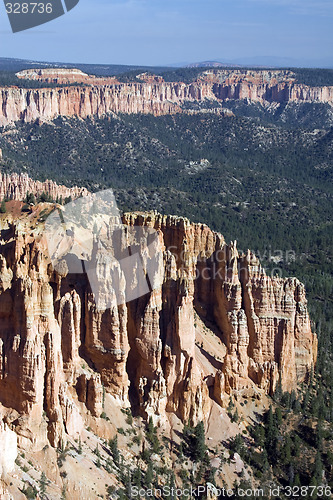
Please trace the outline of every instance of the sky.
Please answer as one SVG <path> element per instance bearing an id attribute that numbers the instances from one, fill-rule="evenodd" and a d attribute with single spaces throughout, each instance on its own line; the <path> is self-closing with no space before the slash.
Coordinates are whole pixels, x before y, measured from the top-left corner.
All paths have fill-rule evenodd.
<path id="1" fill-rule="evenodd" d="M 12 34 L 3 2 L 0 2 L 0 57 L 10 57 L 34 60 L 107 64 L 166 65 L 190 63 L 211 60 L 241 63 L 281 63 L 310 66 L 333 66 L 333 0 L 80 0 L 79 4 L 65 15 L 42 26 L 18 33 Z"/>

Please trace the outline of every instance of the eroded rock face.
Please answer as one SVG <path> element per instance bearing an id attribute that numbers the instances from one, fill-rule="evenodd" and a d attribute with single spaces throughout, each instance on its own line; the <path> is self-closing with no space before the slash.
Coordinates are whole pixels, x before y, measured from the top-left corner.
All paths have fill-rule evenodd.
<path id="1" fill-rule="evenodd" d="M 22 201 L 26 198 L 27 194 L 33 194 L 36 198 L 44 193 L 51 196 L 54 200 L 62 198 L 64 200 L 69 197 L 75 199 L 88 194 L 88 190 L 85 188 L 80 188 L 76 187 L 70 188 L 57 184 L 53 181 L 49 180 L 43 182 L 32 180 L 27 174 L 5 174 L 0 172 L 0 199 L 7 199 L 11 200 Z"/>
<path id="2" fill-rule="evenodd" d="M 55 83 L 72 83 L 76 81 L 87 85 L 79 87 L 74 86 L 61 88 L 27 89 L 13 87 L 0 89 L 0 127 L 17 121 L 30 122 L 37 119 L 52 120 L 59 116 L 69 117 L 76 116 L 83 118 L 90 116 L 100 117 L 110 113 L 139 113 L 161 115 L 183 112 L 182 105 L 188 102 L 214 101 L 221 104 L 232 100 L 247 100 L 263 104 L 297 102 L 295 103 L 316 102 L 333 104 L 333 86 L 310 87 L 296 82 L 295 74 L 287 70 L 268 71 L 238 70 L 213 70 L 203 71 L 196 81 L 186 84 L 182 82 L 165 82 L 161 77 L 144 74 L 138 76 L 144 82 L 122 83 L 112 79 L 93 78 L 77 70 L 62 70 L 58 68 L 45 70 L 30 70 L 20 73 L 20 78 L 34 79 Z"/>
<path id="3" fill-rule="evenodd" d="M 96 307 L 87 276 L 53 269 L 48 256 L 45 241 L 31 228 L 9 224 L 1 233 L 2 244 L 0 259 L 0 402 L 8 423 L 18 436 L 19 443 L 39 450 L 48 440 L 54 447 L 66 439 L 66 434 L 74 435 L 80 432 L 84 424 L 83 405 L 96 419 L 102 414 L 105 392 L 109 392 L 125 405 L 131 404 L 134 410 L 163 424 L 168 412 L 175 412 L 185 421 L 197 422 L 208 417 L 212 399 L 222 404 L 226 395 L 244 388 L 257 387 L 271 394 L 280 379 L 283 390 L 291 390 L 306 378 L 316 360 L 316 336 L 311 331 L 306 302 L 304 287 L 296 278 L 282 279 L 267 277 L 253 253 L 239 256 L 235 242 L 227 245 L 221 235 L 200 224 L 191 224 L 187 219 L 163 216 L 156 213 L 138 213 L 123 215 L 124 226 L 146 226 L 156 229 L 158 236 L 156 250 L 161 251 L 151 282 L 158 283 L 149 293 L 126 304 L 113 304 L 106 312 Z M 197 357 L 195 315 L 216 325 L 216 334 L 225 345 L 225 358 L 217 363 L 221 367 L 208 377 L 203 372 Z M 150 256 L 142 255 L 143 260 Z"/>
<path id="4" fill-rule="evenodd" d="M 117 79 L 114 77 L 109 77 L 105 78 L 87 74 L 75 68 L 70 69 L 68 68 L 46 68 L 42 69 L 30 69 L 21 71 L 15 74 L 20 79 L 30 80 L 62 85 L 77 83 L 91 85 L 107 85 L 117 83 Z"/>

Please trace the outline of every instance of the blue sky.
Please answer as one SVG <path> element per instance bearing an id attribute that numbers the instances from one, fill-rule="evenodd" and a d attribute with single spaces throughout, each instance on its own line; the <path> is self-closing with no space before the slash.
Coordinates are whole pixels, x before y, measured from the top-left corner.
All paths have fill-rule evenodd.
<path id="1" fill-rule="evenodd" d="M 273 62 L 282 58 L 311 65 L 333 64 L 333 0 L 100 0 L 80 0 L 78 6 L 64 16 L 40 27 L 16 34 L 11 33 L 3 2 L 0 6 L 0 56 L 28 59 L 70 62 L 159 65 L 210 60 L 237 61 L 261 60 L 265 56 L 270 56 Z"/>

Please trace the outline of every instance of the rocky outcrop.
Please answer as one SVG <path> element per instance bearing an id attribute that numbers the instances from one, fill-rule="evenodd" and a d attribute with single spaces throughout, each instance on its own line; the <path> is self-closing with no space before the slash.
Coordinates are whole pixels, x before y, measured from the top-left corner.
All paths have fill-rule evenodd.
<path id="1" fill-rule="evenodd" d="M 230 100 L 246 100 L 263 104 L 295 102 L 299 103 L 310 102 L 333 103 L 333 86 L 311 87 L 296 82 L 295 74 L 287 70 L 272 71 L 262 70 L 213 70 L 203 71 L 196 81 L 188 84 L 180 82 L 166 82 L 160 77 L 144 73 L 137 76 L 144 82 L 120 83 L 112 79 L 95 78 L 76 70 L 62 70 L 58 68 L 45 70 L 28 70 L 19 74 L 20 78 L 25 77 L 55 83 L 64 83 L 78 81 L 84 86 L 78 87 L 73 86 L 61 88 L 27 89 L 13 87 L 0 89 L 0 127 L 18 121 L 30 122 L 37 119 L 51 120 L 59 116 L 69 117 L 76 116 L 83 118 L 90 116 L 100 117 L 110 113 L 139 113 L 159 115 L 183 112 L 183 105 L 189 102 L 204 102 L 208 100 L 222 105 Z"/>
<path id="2" fill-rule="evenodd" d="M 4 199 L 22 201 L 26 198 L 27 194 L 32 194 L 37 198 L 43 193 L 49 195 L 54 200 L 62 198 L 63 200 L 70 197 L 74 199 L 87 195 L 88 193 L 87 189 L 75 187 L 71 188 L 57 184 L 49 179 L 43 182 L 32 180 L 27 174 L 6 174 L 0 172 L 0 200 Z"/>
<path id="3" fill-rule="evenodd" d="M 258 102 L 262 104 L 269 103 L 283 103 L 294 102 L 298 103 L 307 102 L 317 102 L 333 104 L 333 86 L 311 87 L 303 84 L 297 83 L 294 73 L 288 70 L 284 71 L 244 71 L 238 70 L 232 71 L 221 70 L 217 71 L 205 71 L 198 80 L 206 83 L 210 82 L 213 86 L 214 95 L 221 101 L 236 100 L 248 100 L 251 102 Z"/>
<path id="4" fill-rule="evenodd" d="M 156 213 L 137 213 L 123 215 L 124 226 L 152 227 L 158 234 L 158 241 L 149 254 L 144 250 L 141 257 L 145 264 L 156 252 L 160 252 L 151 279 L 151 291 L 124 305 L 111 301 L 112 307 L 102 311 L 94 301 L 87 275 L 70 272 L 70 266 L 52 269 L 44 239 L 30 227 L 8 223 L 1 232 L 2 245 L 0 265 L 0 408 L 9 428 L 18 435 L 18 442 L 26 448 L 41 449 L 48 440 L 54 447 L 66 439 L 66 434 L 75 435 L 81 432 L 87 412 L 98 419 L 103 411 L 105 393 L 110 393 L 124 406 L 131 404 L 134 411 L 163 423 L 168 412 L 174 412 L 185 421 L 189 419 L 195 422 L 207 418 L 213 399 L 222 405 L 227 394 L 247 388 L 272 393 L 280 379 L 283 390 L 292 390 L 307 377 L 316 360 L 316 336 L 311 332 L 304 287 L 296 278 L 282 279 L 268 277 L 253 254 L 239 255 L 235 242 L 228 246 L 221 235 L 200 224 L 191 224 L 187 219 L 162 216 Z M 200 365 L 196 343 L 197 327 L 195 316 L 216 326 L 215 334 L 225 346 L 225 358 L 219 362 L 212 362 L 209 378 Z M 211 360 L 215 356 L 201 348 L 201 354 Z M 109 261 L 100 261 L 104 273 Z M 127 284 L 120 280 L 121 287 Z"/>
<path id="5" fill-rule="evenodd" d="M 226 393 L 248 386 L 253 382 L 272 395 L 280 378 L 283 390 L 289 391 L 296 388 L 298 381 L 306 379 L 309 368 L 315 364 L 317 352 L 316 336 L 311 332 L 310 321 L 307 311 L 304 286 L 295 278 L 284 279 L 268 277 L 256 257 L 250 252 L 239 257 L 235 242 L 227 245 L 222 236 L 209 230 L 208 226 L 197 224 L 191 224 L 185 219 L 156 216 L 125 217 L 125 224 L 147 224 L 163 232 L 165 247 L 171 251 L 168 264 L 172 282 L 179 284 L 164 301 L 167 310 L 160 312 L 170 319 L 174 314 L 176 321 L 172 333 L 172 341 L 166 342 L 164 350 L 168 360 L 173 347 L 177 344 L 177 352 L 186 352 L 190 355 L 193 371 L 195 367 L 195 358 L 192 354 L 194 343 L 194 310 L 204 319 L 212 321 L 218 326 L 221 338 L 227 349 L 227 354 L 224 360 L 222 374 L 216 375 L 216 382 Z M 176 361 L 174 373 L 179 373 L 179 367 Z M 170 285 L 170 276 L 166 286 L 166 291 Z M 174 394 L 176 390 L 173 386 L 171 393 Z"/>
<path id="6" fill-rule="evenodd" d="M 0 126 L 17 121 L 30 122 L 37 119 L 52 120 L 59 116 L 69 117 L 74 116 L 85 118 L 92 116 L 100 117 L 110 113 L 141 113 L 159 115 L 176 113 L 181 111 L 181 105 L 186 101 L 200 101 L 206 99 L 216 99 L 210 84 L 200 83 L 195 83 L 188 85 L 181 83 L 148 83 L 126 83 L 106 86 L 50 88 L 32 90 L 20 88 L 0 88 Z"/>
<path id="7" fill-rule="evenodd" d="M 43 69 L 30 69 L 21 71 L 15 74 L 20 79 L 30 80 L 42 82 L 50 84 L 55 84 L 64 85 L 76 83 L 88 85 L 108 85 L 118 83 L 115 77 L 104 78 L 86 74 L 80 70 L 73 68 L 45 68 Z"/>

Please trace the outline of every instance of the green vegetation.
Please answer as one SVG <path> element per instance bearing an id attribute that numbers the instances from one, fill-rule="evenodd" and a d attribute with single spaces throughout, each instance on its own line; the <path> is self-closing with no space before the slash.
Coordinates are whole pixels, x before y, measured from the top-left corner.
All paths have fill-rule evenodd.
<path id="1" fill-rule="evenodd" d="M 312 86 L 333 86 L 333 69 L 327 69 L 305 68 L 290 68 L 296 74 L 297 82 L 307 85 Z"/>
<path id="2" fill-rule="evenodd" d="M 0 213 L 2 214 L 6 213 L 7 209 L 6 210 L 6 205 L 5 200 L 2 200 L 0 207 Z"/>
<path id="3" fill-rule="evenodd" d="M 35 499 L 38 493 L 38 491 L 36 487 L 29 484 L 28 484 L 21 490 L 24 495 L 25 495 L 27 499 Z"/>
<path id="4" fill-rule="evenodd" d="M 275 401 L 275 411 L 272 405 L 262 418 L 262 422 L 255 425 L 250 429 L 250 437 L 239 434 L 234 438 L 230 439 L 228 444 L 231 453 L 238 453 L 241 457 L 252 469 L 255 475 L 263 485 L 273 477 L 280 485 L 293 487 L 302 486 L 314 486 L 325 485 L 332 488 L 333 484 L 332 461 L 333 456 L 331 443 L 332 433 L 332 427 L 324 420 L 325 410 L 324 398 L 319 405 L 319 417 L 314 417 L 313 412 L 317 413 L 315 382 L 314 380 L 298 394 L 281 394 L 277 391 L 274 397 Z M 308 390 L 311 394 L 312 404 L 308 408 L 307 399 Z M 328 490 L 324 490 L 322 498 L 329 498 Z M 308 491 L 305 498 L 313 498 L 313 492 Z"/>
<path id="5" fill-rule="evenodd" d="M 40 484 L 40 490 L 39 490 L 41 498 L 44 498 L 46 491 L 46 489 L 48 482 L 47 478 L 44 472 L 42 472 L 41 477 L 39 482 Z"/>

